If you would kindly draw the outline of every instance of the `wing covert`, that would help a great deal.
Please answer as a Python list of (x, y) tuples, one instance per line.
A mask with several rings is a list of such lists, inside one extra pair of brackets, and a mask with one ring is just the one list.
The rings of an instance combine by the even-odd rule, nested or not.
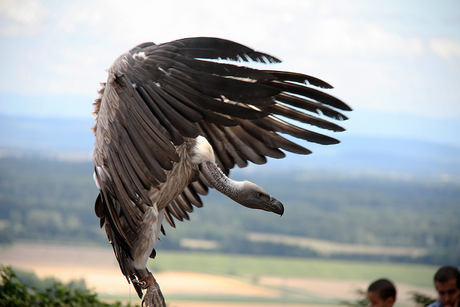
[[(182, 144), (186, 138), (193, 138), (201, 134), (206, 137), (213, 147), (219, 167), (227, 174), (234, 166), (245, 167), (248, 163), (263, 164), (267, 162), (267, 157), (284, 158), (284, 151), (308, 155), (311, 151), (282, 135), (288, 135), (298, 139), (321, 144), (336, 144), (339, 140), (298, 126), (302, 123), (333, 131), (345, 130), (331, 120), (347, 120), (342, 111), (351, 111), (349, 106), (339, 99), (315, 88), (333, 88), (328, 83), (308, 75), (292, 72), (256, 69), (237, 65), (233, 63), (215, 61), (220, 59), (240, 62), (251, 61), (267, 63), (279, 63), (279, 59), (231, 41), (215, 38), (198, 37), (178, 40), (158, 45), (151, 43), (141, 44), (118, 58), (109, 71), (109, 78), (95, 104), (95, 110), (97, 123), (94, 129), (96, 137), (94, 156), (95, 170), (98, 166), (105, 171), (98, 178), (102, 194), (108, 208), (104, 211), (118, 230), (115, 235), (130, 243), (121, 228), (128, 226), (135, 234), (139, 216), (146, 207), (152, 205), (147, 192), (160, 186), (166, 179), (166, 173), (179, 158), (174, 147)], [(207, 194), (207, 183), (201, 175), (198, 180), (190, 184), (166, 209), (166, 219), (174, 227), (174, 219), (180, 220), (187, 219), (194, 206), (202, 206), (200, 195)]]

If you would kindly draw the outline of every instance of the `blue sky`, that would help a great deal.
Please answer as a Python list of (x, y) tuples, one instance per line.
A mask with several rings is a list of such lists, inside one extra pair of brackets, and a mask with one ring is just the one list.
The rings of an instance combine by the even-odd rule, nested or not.
[(70, 1), (1, 0), (0, 7), (0, 114), (51, 117), (89, 117), (99, 83), (106, 80), (106, 70), (119, 55), (137, 44), (147, 41), (159, 43), (190, 36), (216, 36), (234, 40), (281, 58), (284, 62), (272, 68), (303, 72), (323, 79), (335, 87), (330, 93), (348, 102), (355, 110), (345, 125), (351, 134), (426, 139), (460, 146), (460, 1), (326, 1), (322, 0), (276, 1), (263, 0), (259, 1), (202, 1), (112, 1), (104, 0)]

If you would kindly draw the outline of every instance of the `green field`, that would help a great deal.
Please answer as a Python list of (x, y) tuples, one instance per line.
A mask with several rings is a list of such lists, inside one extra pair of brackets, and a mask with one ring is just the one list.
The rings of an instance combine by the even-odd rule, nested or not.
[(152, 271), (184, 271), (223, 275), (233, 275), (254, 278), (258, 276), (272, 276), (318, 278), (348, 280), (372, 280), (382, 277), (388, 278), (397, 283), (403, 283), (417, 286), (432, 287), (432, 278), (438, 267), (427, 265), (403, 264), (375, 262), (344, 261), (336, 260), (281, 257), (269, 257), (204, 253), (182, 252), (171, 252), (159, 251), (155, 260), (150, 260), (149, 266)]
[[(391, 279), (396, 285), (399, 292), (398, 307), (414, 306), (410, 296), (413, 291), (434, 297), (432, 278), (438, 266), (359, 261), (333, 260), (313, 258), (261, 256), (253, 256), (233, 254), (184, 252), (171, 252), (158, 249), (156, 260), (151, 260), (148, 265), (160, 284), (167, 300), (175, 302), (170, 306), (187, 307), (196, 307), (196, 301), (205, 302), (207, 307), (221, 306), (230, 307), (236, 306), (255, 307), (270, 303), (270, 307), (292, 306), (296, 304), (311, 305), (325, 304), (338, 305), (341, 300), (353, 300), (358, 298), (354, 290), (362, 290), (373, 280), (384, 277)], [(12, 246), (0, 248), (0, 258), (4, 264), (27, 271), (34, 271), (39, 276), (48, 277), (54, 274), (67, 282), (84, 278), (87, 286), (96, 289), (102, 299), (110, 301), (116, 300), (129, 301), (136, 296), (120, 272), (112, 251), (108, 246), (42, 244), (34, 243), (19, 243)], [(226, 303), (218, 306), (217, 302)]]

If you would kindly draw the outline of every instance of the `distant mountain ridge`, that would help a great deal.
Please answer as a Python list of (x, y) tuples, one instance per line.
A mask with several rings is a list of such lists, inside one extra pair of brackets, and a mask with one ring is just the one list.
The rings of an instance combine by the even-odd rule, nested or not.
[(81, 152), (91, 152), (94, 144), (94, 136), (90, 129), (95, 122), (90, 116), (86, 119), (45, 118), (19, 117), (0, 115), (0, 149), (4, 151), (46, 155)]
[(364, 136), (355, 136), (344, 133), (339, 137), (341, 143), (332, 147), (315, 147), (312, 154), (307, 158), (296, 155), (292, 155), (283, 164), (298, 168), (301, 165), (308, 165), (308, 167), (320, 167), (339, 170), (352, 170), (358, 172), (369, 171), (378, 172), (389, 172), (415, 174), (447, 174), (460, 176), (460, 148), (450, 145), (440, 144), (428, 141)]
[[(340, 144), (332, 146), (323, 146), (305, 143), (304, 145), (314, 153), (308, 157), (289, 154), (289, 159), (283, 159), (279, 161), (271, 159), (264, 171), (269, 171), (274, 168), (287, 170), (293, 170), (301, 168), (321, 168), (361, 172), (365, 171), (386, 172), (393, 172), (425, 175), (430, 174), (460, 177), (460, 148), (453, 145), (440, 144), (430, 141), (352, 135), (348, 132), (333, 135), (342, 140)], [(0, 150), (3, 155), (23, 154), (60, 157), (65, 157), (70, 160), (74, 158), (90, 160), (94, 142), (94, 137), (90, 129), (95, 122), (90, 116), (86, 119), (45, 118), (19, 117), (0, 115)]]

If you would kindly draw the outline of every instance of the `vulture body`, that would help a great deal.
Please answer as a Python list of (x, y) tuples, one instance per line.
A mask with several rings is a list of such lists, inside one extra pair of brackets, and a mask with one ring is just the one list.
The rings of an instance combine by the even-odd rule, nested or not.
[(285, 156), (283, 150), (299, 154), (310, 154), (309, 150), (279, 134), (285, 134), (308, 141), (327, 145), (339, 143), (336, 139), (299, 127), (297, 123), (305, 123), (333, 131), (344, 131), (342, 127), (319, 116), (323, 115), (338, 120), (348, 119), (338, 110), (351, 111), (350, 107), (340, 100), (315, 88), (332, 88), (326, 82), (311, 76), (293, 72), (255, 69), (236, 65), (237, 61), (255, 61), (269, 64), (280, 62), (277, 58), (231, 41), (217, 38), (198, 37), (182, 39), (158, 45), (151, 43), (141, 44), (119, 57), (108, 71), (108, 80), (102, 86), (93, 114), (95, 118), (94, 179), (100, 191), (95, 204), (96, 214), (105, 230), (123, 274), (134, 286), (141, 299), (145, 290), (144, 303), (148, 306), (166, 306), (158, 285), (146, 266), (148, 258), (155, 256), (155, 244), (161, 231), (164, 218), (173, 228), (176, 220), (188, 219), (194, 207), (202, 207), (201, 195), (206, 195), (209, 187), (214, 188), (245, 207), (283, 214), (283, 205), (257, 185), (246, 181), (238, 182), (226, 177), (234, 166), (245, 167), (248, 163), (265, 164), (268, 157), (281, 158)]

